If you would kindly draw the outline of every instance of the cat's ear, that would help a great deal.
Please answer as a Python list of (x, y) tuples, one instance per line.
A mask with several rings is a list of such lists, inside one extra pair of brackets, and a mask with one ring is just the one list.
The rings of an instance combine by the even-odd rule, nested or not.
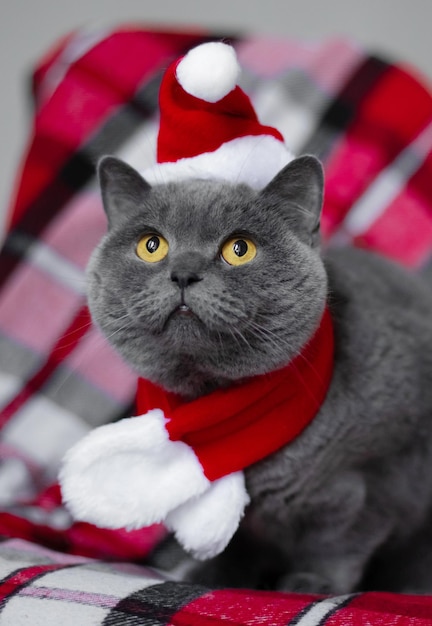
[(302, 239), (311, 245), (317, 244), (319, 240), (319, 234), (320, 218), (323, 200), (324, 178), (322, 165), (316, 157), (307, 155), (296, 158), (283, 168), (261, 192), (269, 206), (276, 206), (284, 212), (290, 226)]
[(144, 196), (147, 195), (151, 187), (137, 171), (121, 160), (110, 156), (102, 158), (98, 165), (98, 176), (104, 209), (108, 219), (109, 228), (124, 221), (132, 209), (137, 207), (142, 203)]

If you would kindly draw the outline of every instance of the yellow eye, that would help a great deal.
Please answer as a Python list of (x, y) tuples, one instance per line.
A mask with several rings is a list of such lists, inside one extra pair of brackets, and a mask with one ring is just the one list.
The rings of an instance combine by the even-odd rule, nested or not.
[(250, 262), (255, 258), (257, 251), (256, 245), (249, 239), (240, 237), (232, 237), (223, 244), (221, 251), (222, 258), (229, 264), (235, 266), (239, 266)]
[(169, 245), (166, 239), (160, 235), (152, 233), (144, 236), (140, 239), (137, 245), (136, 252), (139, 258), (150, 263), (155, 263), (164, 259), (168, 253)]

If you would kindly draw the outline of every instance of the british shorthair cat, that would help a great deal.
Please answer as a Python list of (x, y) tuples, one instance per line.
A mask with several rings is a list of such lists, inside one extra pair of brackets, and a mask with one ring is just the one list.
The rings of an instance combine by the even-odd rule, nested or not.
[[(372, 560), (385, 551), (408, 547), (431, 517), (432, 490), (432, 290), (422, 279), (371, 253), (351, 248), (320, 250), (319, 224), (323, 193), (323, 170), (315, 157), (307, 156), (293, 160), (261, 191), (226, 182), (193, 180), (150, 186), (133, 168), (113, 157), (103, 159), (98, 170), (109, 230), (92, 257), (88, 271), (88, 297), (92, 316), (109, 341), (140, 376), (190, 400), (245, 379), (286, 366), (312, 336), (326, 306), (330, 309), (335, 339), (334, 369), (328, 394), (312, 422), (293, 442), (245, 470), (247, 490), (251, 499), (243, 525), (287, 565), (274, 584), (280, 589), (344, 594), (360, 587)], [(191, 567), (191, 578), (206, 581), (206, 571), (227, 560), (231, 546), (224, 555), (207, 566)], [(412, 591), (424, 589), (429, 584), (412, 574), (400, 587)]]

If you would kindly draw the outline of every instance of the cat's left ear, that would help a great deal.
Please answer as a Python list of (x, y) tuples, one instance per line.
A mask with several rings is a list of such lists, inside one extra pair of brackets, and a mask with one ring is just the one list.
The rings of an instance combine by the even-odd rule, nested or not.
[(121, 160), (111, 156), (107, 156), (102, 158), (98, 165), (98, 177), (101, 190), (104, 209), (108, 219), (109, 228), (126, 220), (130, 211), (141, 204), (144, 198), (152, 188), (139, 173), (129, 165)]
[(313, 246), (318, 244), (319, 236), (320, 218), (323, 200), (324, 180), (323, 168), (319, 160), (313, 156), (306, 155), (296, 158), (282, 169), (261, 192), (267, 205), (274, 206), (283, 211), (285, 217), (288, 221), (290, 228), (304, 241)]

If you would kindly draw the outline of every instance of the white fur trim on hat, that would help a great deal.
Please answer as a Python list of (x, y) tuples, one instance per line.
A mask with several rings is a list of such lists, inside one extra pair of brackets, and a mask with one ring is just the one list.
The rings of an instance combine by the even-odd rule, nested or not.
[(169, 440), (163, 411), (155, 409), (142, 416), (127, 419), (97, 428), (72, 448), (66, 456), (60, 475), (60, 482), (65, 503), (75, 518), (108, 528), (139, 528), (164, 520), (167, 514), (191, 498), (201, 495), (210, 485), (193, 450), (183, 442)]
[(236, 85), (240, 70), (235, 51), (231, 46), (220, 42), (210, 42), (198, 46), (189, 51), (185, 57), (180, 61), (176, 69), (176, 76), (179, 83), (187, 93), (211, 103), (217, 102), (233, 90)]
[(170, 513), (166, 520), (167, 526), (175, 532), (175, 536), (182, 546), (196, 558), (202, 560), (211, 558), (222, 552), (228, 544), (238, 527), (246, 506), (250, 500), (246, 491), (243, 472), (237, 472), (223, 477), (213, 482), (210, 486), (202, 495), (190, 500)]
[(258, 135), (237, 138), (223, 144), (216, 151), (203, 153), (194, 157), (181, 159), (175, 162), (159, 163), (141, 172), (144, 178), (151, 184), (162, 184), (170, 182), (177, 182), (195, 178), (205, 180), (224, 180), (235, 184), (240, 183), (245, 183), (255, 189), (260, 189), (266, 186), (272, 179), (294, 156), (282, 142), (270, 135)]

